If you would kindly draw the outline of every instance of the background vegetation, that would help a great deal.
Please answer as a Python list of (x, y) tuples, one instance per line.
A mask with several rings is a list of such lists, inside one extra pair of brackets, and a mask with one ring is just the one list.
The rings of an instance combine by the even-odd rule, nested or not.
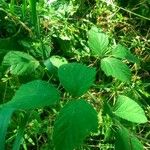
[(125, 1), (121, 0), (24, 0), (0, 0), (0, 104), (0, 145), (1, 149), (16, 150), (21, 149), (25, 150), (29, 149), (44, 150), (107, 150), (111, 149), (126, 150), (146, 150), (150, 149), (150, 47), (150, 0), (129, 0)]

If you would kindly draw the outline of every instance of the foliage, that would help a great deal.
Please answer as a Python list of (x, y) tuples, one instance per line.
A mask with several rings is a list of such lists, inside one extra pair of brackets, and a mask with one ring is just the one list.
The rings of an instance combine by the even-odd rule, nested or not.
[[(1, 60), (0, 73), (0, 85), (1, 91), (0, 96), (1, 100), (0, 111), (0, 144), (1, 150), (8, 149), (18, 150), (19, 149), (39, 149), (43, 150), (47, 149), (64, 150), (100, 149), (104, 150), (108, 149), (125, 150), (132, 149), (139, 150), (148, 149), (149, 127), (149, 100), (150, 96), (149, 92), (150, 86), (149, 79), (149, 44), (147, 31), (140, 29), (138, 25), (134, 27), (132, 20), (139, 21), (136, 17), (141, 17), (146, 19), (148, 15), (140, 16), (144, 13), (138, 13), (132, 9), (133, 5), (129, 2), (126, 8), (122, 8), (122, 2), (97, 0), (96, 1), (88, 0), (77, 1), (73, 0), (52, 1), (36, 0), (11, 1), (2, 0), (0, 6), (0, 56)], [(143, 8), (138, 5), (138, 10), (145, 11), (145, 7)], [(127, 13), (136, 16), (133, 20)], [(147, 32), (146, 39), (142, 37)], [(150, 6), (147, 1), (145, 6)], [(146, 25), (143, 22), (142, 26)]]

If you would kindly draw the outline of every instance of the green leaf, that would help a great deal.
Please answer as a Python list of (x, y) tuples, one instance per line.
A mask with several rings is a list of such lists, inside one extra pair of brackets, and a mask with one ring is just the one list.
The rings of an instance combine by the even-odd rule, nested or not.
[(59, 99), (59, 94), (56, 88), (51, 85), (45, 81), (40, 80), (36, 80), (31, 82), (30, 82), (21, 86), (16, 92), (14, 98), (13, 96), (12, 100), (5, 104), (6, 107), (9, 107), (19, 109), (27, 110), (44, 107), (45, 106), (49, 106), (53, 105), (57, 103)]
[(100, 57), (104, 56), (104, 55), (107, 51), (107, 46), (108, 48), (109, 41), (108, 37), (105, 33), (99, 32), (98, 28), (94, 27), (92, 27), (90, 31), (89, 29), (88, 36), (88, 44), (90, 48), (91, 49), (93, 54), (97, 56), (101, 56)]
[(39, 66), (39, 62), (33, 58), (33, 57), (26, 53), (18, 51), (12, 51), (8, 52), (5, 56), (3, 61), (3, 65), (9, 66), (10, 67), (10, 71), (12, 74), (19, 75), (31, 73), (33, 71)]
[(93, 83), (94, 82), (96, 73), (95, 68), (90, 68), (82, 64), (78, 63), (69, 63), (71, 64), (66, 64), (61, 66), (58, 70), (58, 75), (61, 83), (68, 92), (75, 97), (77, 96), (78, 97), (85, 93), (90, 87)]
[(1, 119), (0, 124), (0, 148), (1, 150), (5, 150), (5, 139), (7, 131), (8, 125), (10, 121), (12, 115), (14, 111), (14, 109), (12, 108), (2, 108), (1, 106), (0, 111), (0, 121)]
[(115, 133), (116, 140), (115, 145), (115, 150), (144, 150), (143, 146), (139, 140), (131, 133), (130, 132), (130, 131), (123, 127), (118, 127)]
[(127, 65), (125, 64), (121, 61), (115, 58), (111, 58), (108, 57), (104, 58), (101, 60), (101, 68), (105, 73), (108, 76), (112, 76), (116, 78), (121, 81), (125, 82), (129, 82), (131, 79), (131, 72)]
[(119, 95), (116, 103), (114, 107), (114, 114), (119, 117), (127, 120), (132, 122), (139, 123), (145, 123), (147, 122), (147, 118), (146, 117), (143, 109), (133, 100), (128, 97), (127, 97), (123, 95)]
[(96, 132), (98, 127), (98, 120), (97, 113), (89, 103), (82, 99), (78, 100), (74, 100), (68, 103), (60, 112), (57, 118), (56, 119), (54, 126), (54, 132), (53, 137), (56, 150), (72, 150), (75, 148), (76, 148), (82, 144), (85, 137), (89, 135), (92, 132)]
[(133, 62), (134, 63), (139, 63), (139, 59), (138, 61), (137, 57), (134, 56), (130, 51), (130, 50), (120, 44), (118, 44), (112, 51), (112, 55), (117, 58), (126, 59), (129, 61)]
[(55, 55), (51, 57), (50, 56), (50, 60), (53, 65), (58, 68), (62, 65), (65, 64), (67, 64), (68, 63), (66, 59), (64, 57), (60, 57), (60, 56)]
[(60, 57), (60, 56), (55, 55), (51, 57), (44, 62), (44, 64), (48, 70), (49, 72), (53, 74), (53, 73), (56, 74), (57, 72), (57, 70), (61, 65), (66, 64), (68, 63), (66, 59), (64, 57)]

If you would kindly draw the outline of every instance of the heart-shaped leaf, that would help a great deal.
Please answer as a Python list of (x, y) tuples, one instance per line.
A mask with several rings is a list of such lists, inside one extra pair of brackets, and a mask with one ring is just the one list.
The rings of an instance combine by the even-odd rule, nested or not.
[(123, 95), (119, 95), (116, 103), (114, 107), (114, 114), (119, 117), (127, 120), (132, 122), (139, 123), (146, 123), (147, 121), (147, 119), (145, 115), (144, 111), (141, 107), (141, 106), (137, 104), (134, 100), (130, 99), (130, 98)]
[(112, 76), (116, 78), (121, 81), (125, 82), (129, 82), (131, 79), (131, 72), (127, 65), (125, 64), (121, 61), (115, 58), (105, 57), (107, 58), (103, 58), (101, 61), (101, 68), (105, 73), (108, 76)]
[(99, 31), (98, 28), (94, 27), (92, 27), (90, 31), (89, 29), (88, 36), (88, 44), (90, 48), (91, 49), (93, 54), (97, 56), (101, 56), (100, 57), (104, 56), (107, 51), (107, 49), (109, 42), (108, 36), (106, 34)]
[(67, 64), (60, 66), (60, 68), (58, 70), (58, 75), (61, 83), (68, 92), (75, 97), (77, 96), (78, 97), (85, 93), (90, 87), (93, 83), (94, 82), (96, 73), (95, 68), (91, 68), (79, 63), (69, 63), (71, 64)]
[(76, 148), (82, 144), (85, 137), (89, 135), (92, 132), (96, 132), (98, 127), (98, 120), (97, 113), (89, 103), (88, 104), (85, 100), (79, 99), (81, 100), (74, 100), (68, 103), (60, 112), (57, 118), (56, 119), (54, 126), (54, 132), (53, 137), (56, 150), (72, 150), (75, 148)]

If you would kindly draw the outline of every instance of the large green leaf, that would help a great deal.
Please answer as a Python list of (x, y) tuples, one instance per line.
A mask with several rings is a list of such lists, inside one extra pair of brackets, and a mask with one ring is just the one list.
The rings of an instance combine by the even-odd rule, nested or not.
[(130, 51), (130, 50), (120, 44), (118, 44), (112, 51), (112, 55), (117, 58), (126, 59), (129, 61), (130, 61), (134, 63), (139, 63), (138, 59), (136, 59), (138, 58), (134, 56)]
[(114, 109), (114, 114), (117, 116), (132, 122), (139, 123), (146, 123), (147, 121), (147, 119), (145, 115), (144, 111), (140, 106), (139, 104), (138, 104), (133, 100), (128, 97), (127, 97), (123, 95), (119, 95), (116, 103)]
[(92, 51), (93, 54), (97, 56), (104, 56), (104, 55), (107, 51), (107, 49), (109, 42), (108, 36), (106, 34), (99, 31), (98, 28), (94, 27), (92, 27), (90, 31), (89, 29), (88, 36), (88, 42), (89, 46)]
[(115, 150), (144, 150), (143, 146), (139, 140), (131, 133), (126, 128), (122, 127), (118, 127), (115, 133), (116, 140), (115, 145)]
[(10, 67), (10, 71), (12, 74), (19, 75), (31, 73), (33, 71), (39, 66), (39, 62), (33, 58), (33, 57), (26, 53), (18, 51), (12, 51), (8, 52), (5, 56), (3, 61), (3, 65), (5, 65), (9, 67)]
[(105, 57), (107, 58), (103, 58), (101, 61), (101, 68), (105, 73), (108, 76), (112, 76), (116, 78), (121, 81), (126, 82), (130, 81), (131, 79), (131, 72), (127, 65), (125, 64), (121, 61), (115, 58)]
[(16, 92), (14, 98), (13, 96), (12, 100), (5, 104), (4, 106), (13, 108), (17, 109), (21, 109), (26, 110), (38, 108), (46, 106), (50, 106), (56, 104), (58, 102), (59, 98), (59, 94), (56, 88), (51, 85), (45, 81), (40, 80), (37, 80), (30, 82), (21, 86)]
[(90, 68), (82, 64), (78, 63), (69, 63), (71, 64), (66, 64), (59, 67), (58, 71), (58, 75), (61, 83), (64, 87), (71, 95), (76, 96), (80, 96), (86, 92), (90, 87), (93, 83), (94, 82), (96, 73), (95, 68)]
[(97, 113), (89, 103), (82, 99), (78, 100), (74, 100), (68, 103), (60, 112), (57, 118), (56, 119), (54, 126), (54, 132), (53, 137), (56, 150), (72, 150), (75, 148), (76, 148), (82, 144), (84, 139), (88, 135), (92, 132), (96, 132), (98, 127), (98, 122)]

